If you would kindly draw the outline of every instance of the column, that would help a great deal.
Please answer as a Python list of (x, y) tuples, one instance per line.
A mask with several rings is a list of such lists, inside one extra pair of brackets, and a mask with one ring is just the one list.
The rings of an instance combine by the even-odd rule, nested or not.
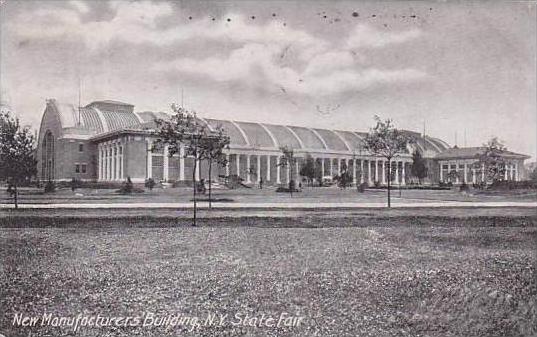
[(342, 167), (341, 163), (342, 159), (340, 158), (335, 159), (337, 160), (337, 163), (338, 165), (336, 174), (339, 175), (341, 174), (341, 165)]
[(152, 154), (151, 149), (152, 145), (151, 141), (147, 141), (147, 150), (146, 169), (146, 178), (152, 178)]
[(291, 179), (290, 174), (290, 164), (288, 163), (286, 167), (286, 171), (287, 183), (289, 183)]
[(236, 173), (239, 178), (240, 176), (240, 154), (236, 154)]
[(405, 163), (404, 161), (400, 162), (402, 163), (402, 167), (401, 180), (401, 185), (406, 185), (405, 172)]
[(369, 160), (368, 161), (368, 184), (370, 185), (372, 184), (371, 175), (371, 162), (373, 161)]
[(395, 184), (399, 184), (399, 162), (395, 161)]
[(386, 169), (385, 165), (386, 161), (384, 160), (382, 160), (382, 184), (386, 185)]
[(364, 162), (363, 158), (361, 159), (360, 160), (360, 182), (361, 184), (364, 183)]
[(330, 166), (330, 176), (332, 177), (334, 176), (333, 171), (333, 158), (329, 158)]
[(102, 180), (102, 153), (101, 144), (99, 144), (98, 147), (98, 180)]
[(296, 172), (296, 178), (297, 185), (298, 187), (298, 182), (300, 179), (299, 180), (300, 173), (299, 175), (300, 170), (299, 165), (299, 161), (297, 157), (295, 164)]
[(195, 180), (198, 181), (200, 180), (200, 174), (201, 166), (200, 168), (201, 162), (198, 158), (194, 158), (196, 162), (196, 169), (194, 173), (195, 173)]
[(457, 185), (460, 181), (459, 180), (459, 174), (458, 176), (459, 168), (459, 163), (457, 160), (455, 163), (456, 167), (455, 165), (455, 170), (457, 174), (456, 179), (456, 180)]
[(266, 158), (267, 166), (266, 179), (268, 183), (271, 179), (271, 164), (270, 155), (267, 155)]
[(322, 176), (321, 178), (325, 176), (325, 158), (321, 158), (321, 170)]
[(464, 163), (464, 176), (463, 183), (467, 183), (467, 163)]
[(519, 181), (520, 177), (519, 179), (519, 175), (518, 162), (515, 162), (515, 181)]
[(276, 157), (276, 180), (277, 184), (281, 184), (281, 168), (280, 163), (281, 165), (281, 159), (279, 155), (277, 156)]
[(509, 166), (510, 165), (506, 164), (504, 166), (504, 180), (506, 180), (507, 182), (508, 178), (508, 174)]
[(120, 177), (123, 181), (124, 177), (124, 148), (122, 144), (120, 147), (120, 166), (121, 164), (120, 171)]
[(185, 157), (185, 152), (184, 145), (182, 144), (180, 144), (179, 151), (179, 179), (180, 181), (184, 181), (185, 179), (185, 160), (184, 155)]
[(511, 176), (510, 179), (514, 181), (515, 179), (514, 165), (512, 164), (510, 164), (510, 172)]
[(115, 151), (116, 157), (115, 155), (116, 161), (116, 171), (115, 180), (120, 180), (120, 172), (121, 174), (120, 165), (120, 159), (119, 144), (116, 144), (115, 147)]
[(472, 183), (475, 184), (476, 184), (476, 169), (474, 168), (472, 168)]
[(440, 170), (440, 182), (443, 182), (443, 162), (439, 162)]
[(481, 177), (483, 183), (485, 180), (485, 166), (483, 162), (481, 170)]
[(168, 145), (164, 145), (163, 154), (163, 179), (164, 181), (168, 181), (169, 177), (169, 150)]
[(109, 144), (108, 149), (108, 171), (107, 176), (108, 174), (108, 180), (112, 180), (113, 177), (112, 174), (113, 171), (111, 170), (113, 169), (112, 162), (112, 158), (113, 154), (111, 146)]
[(230, 174), (230, 155), (228, 154), (226, 154), (226, 160), (225, 173), (228, 178)]
[(257, 155), (257, 182), (259, 183), (261, 179), (261, 156), (259, 155)]
[(250, 183), (251, 181), (251, 175), (250, 171), (251, 167), (250, 157), (251, 157), (250, 155), (246, 155), (246, 183)]
[(357, 175), (356, 177), (357, 172), (356, 168), (357, 164), (357, 160), (355, 159), (352, 160), (353, 166), (353, 184), (356, 185), (357, 183)]
[(377, 182), (375, 181), (379, 181), (378, 163), (378, 159), (375, 159), (375, 177), (374, 181)]

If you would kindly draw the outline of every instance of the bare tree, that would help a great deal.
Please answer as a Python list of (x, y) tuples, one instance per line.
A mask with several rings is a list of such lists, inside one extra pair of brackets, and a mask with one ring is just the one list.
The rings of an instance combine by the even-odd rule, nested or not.
[(392, 120), (388, 119), (383, 121), (377, 116), (374, 117), (376, 123), (375, 127), (371, 128), (369, 133), (364, 140), (364, 148), (374, 154), (387, 159), (387, 168), (390, 173), (387, 188), (387, 199), (388, 207), (391, 207), (391, 160), (396, 156), (407, 152), (407, 146), (412, 141), (409, 136), (394, 127)]
[(213, 163), (225, 167), (228, 161), (224, 153), (224, 149), (229, 149), (230, 137), (226, 135), (225, 129), (220, 125), (215, 128), (216, 129), (204, 138), (200, 140), (200, 158), (207, 160), (208, 164), (209, 186), (209, 208), (212, 208), (212, 167)]

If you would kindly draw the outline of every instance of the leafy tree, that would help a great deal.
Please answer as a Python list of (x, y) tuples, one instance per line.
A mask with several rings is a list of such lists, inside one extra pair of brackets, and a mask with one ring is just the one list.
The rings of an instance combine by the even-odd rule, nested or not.
[(336, 177), (336, 181), (337, 181), (339, 187), (344, 189), (347, 187), (351, 186), (353, 179), (353, 177), (350, 172), (346, 171), (345, 171), (340, 174), (340, 175)]
[(9, 112), (0, 111), (0, 180), (6, 180), (13, 190), (12, 195), (14, 199), (15, 208), (18, 208), (18, 186), (24, 181), (29, 179), (37, 173), (37, 162), (33, 155), (34, 137), (28, 128), (22, 128), (18, 119), (11, 116)]
[(315, 163), (313, 158), (311, 155), (307, 154), (305, 159), (304, 164), (301, 168), (299, 174), (307, 179), (311, 187), (311, 185), (315, 176)]
[[(373, 154), (381, 156), (387, 160), (388, 172), (391, 172), (391, 161), (394, 157), (407, 151), (407, 146), (411, 141), (410, 137), (394, 127), (392, 120), (388, 119), (383, 121), (377, 116), (375, 116), (376, 126), (372, 128), (368, 134), (364, 139), (364, 148)], [(391, 176), (388, 180), (387, 191), (387, 195), (388, 207), (391, 207)]]
[(187, 110), (181, 107), (173, 103), (171, 107), (174, 113), (170, 120), (156, 119), (157, 129), (157, 145), (164, 144), (168, 145), (168, 152), (170, 157), (180, 152), (181, 146), (184, 146), (184, 158), (191, 157), (194, 161), (192, 173), (193, 189), (193, 226), (196, 226), (197, 210), (197, 205), (196, 192), (197, 188), (196, 173), (198, 161), (202, 159), (202, 155), (204, 150), (204, 146), (201, 141), (208, 137), (210, 133), (205, 124), (200, 122), (196, 117), (196, 113)]
[(492, 137), (487, 143), (483, 144), (483, 150), (480, 154), (478, 160), (473, 166), (477, 169), (482, 169), (484, 166), (485, 177), (485, 181), (491, 181), (493, 182), (503, 180), (505, 176), (507, 161), (503, 155), (507, 149), (501, 142), (497, 137)]
[(420, 185), (422, 184), (422, 180), (427, 177), (428, 172), (428, 168), (424, 159), (421, 154), (418, 150), (415, 150), (412, 155), (412, 157), (413, 161), (411, 167), (411, 175), (417, 178)]
[(224, 167), (229, 163), (223, 150), (229, 148), (230, 141), (230, 137), (226, 135), (225, 131), (221, 125), (218, 125), (213, 132), (209, 134), (204, 138), (200, 140), (200, 158), (207, 160), (208, 164), (209, 186), (209, 208), (212, 208), (212, 167), (214, 163), (220, 166)]
[[(279, 166), (282, 167), (289, 167), (289, 168), (292, 173), (293, 169), (293, 166), (296, 165), (296, 159), (294, 156), (294, 152), (292, 148), (285, 146), (281, 146), (280, 149), (282, 153), (282, 155), (280, 158), (280, 162)], [(287, 183), (289, 183), (289, 191), (292, 198), (292, 194), (294, 187), (294, 182), (295, 181), (291, 180)]]
[(529, 176), (530, 180), (537, 182), (537, 167), (535, 167), (532, 172), (531, 172)]

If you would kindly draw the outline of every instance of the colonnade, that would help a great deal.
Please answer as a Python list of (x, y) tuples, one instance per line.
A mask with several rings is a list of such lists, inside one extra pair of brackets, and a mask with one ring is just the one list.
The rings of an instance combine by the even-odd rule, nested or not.
[(98, 145), (98, 180), (117, 181), (124, 179), (124, 163), (123, 152), (124, 146), (119, 142), (105, 142)]

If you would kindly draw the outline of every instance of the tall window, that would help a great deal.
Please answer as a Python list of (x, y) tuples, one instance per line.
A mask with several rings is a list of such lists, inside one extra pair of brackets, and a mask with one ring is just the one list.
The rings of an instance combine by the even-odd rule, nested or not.
[(87, 172), (87, 166), (86, 164), (82, 164), (81, 167), (81, 173), (83, 173), (83, 174)]
[(84, 144), (80, 143), (78, 147), (78, 151), (81, 152), (85, 151), (84, 150)]
[(75, 164), (75, 173), (80, 173), (80, 164)]

